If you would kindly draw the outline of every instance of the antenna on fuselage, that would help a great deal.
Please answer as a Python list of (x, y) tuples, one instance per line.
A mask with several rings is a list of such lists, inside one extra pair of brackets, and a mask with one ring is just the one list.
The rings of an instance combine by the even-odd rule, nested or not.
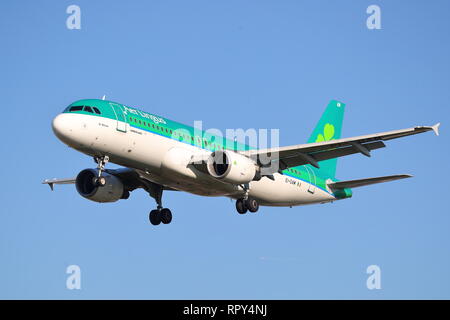
[(102, 100), (105, 100), (106, 96), (107, 95), (103, 95)]

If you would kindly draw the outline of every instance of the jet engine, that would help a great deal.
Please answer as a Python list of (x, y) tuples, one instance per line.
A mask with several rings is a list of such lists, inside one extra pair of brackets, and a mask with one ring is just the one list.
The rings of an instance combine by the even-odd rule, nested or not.
[(257, 174), (257, 166), (251, 159), (237, 153), (226, 150), (212, 152), (207, 161), (207, 170), (210, 175), (217, 179), (234, 184), (246, 184), (253, 180)]
[(85, 198), (93, 201), (102, 203), (107, 202), (114, 202), (124, 197), (125, 191), (122, 181), (118, 178), (105, 172), (102, 173), (102, 175), (105, 179), (106, 182), (104, 186), (99, 186), (96, 183), (96, 179), (98, 175), (98, 169), (84, 169), (77, 175), (75, 183), (78, 193)]

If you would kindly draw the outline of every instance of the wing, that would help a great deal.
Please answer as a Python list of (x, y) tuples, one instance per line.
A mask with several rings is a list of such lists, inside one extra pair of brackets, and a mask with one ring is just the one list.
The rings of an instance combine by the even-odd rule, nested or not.
[[(361, 153), (366, 156), (370, 156), (370, 151), (385, 147), (384, 141), (421, 133), (429, 131), (434, 131), (436, 135), (439, 135), (439, 127), (440, 123), (433, 126), (418, 126), (411, 128), (391, 131), (373, 134), (322, 142), (297, 145), (284, 147), (255, 150), (241, 151), (240, 153), (256, 160), (261, 166), (274, 168), (274, 172), (301, 165), (310, 164), (317, 168), (320, 167), (319, 161), (340, 157), (356, 153)], [(273, 165), (274, 163), (279, 165)]]

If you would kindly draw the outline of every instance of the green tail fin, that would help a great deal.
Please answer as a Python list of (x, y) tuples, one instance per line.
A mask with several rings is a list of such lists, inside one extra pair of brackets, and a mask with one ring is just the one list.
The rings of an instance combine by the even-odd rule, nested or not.
[[(345, 104), (335, 100), (331, 100), (311, 135), (307, 142), (312, 143), (340, 139), (344, 113), (345, 108)], [(325, 178), (334, 178), (336, 172), (337, 158), (319, 162), (320, 168), (318, 169), (311, 166), (317, 176)]]

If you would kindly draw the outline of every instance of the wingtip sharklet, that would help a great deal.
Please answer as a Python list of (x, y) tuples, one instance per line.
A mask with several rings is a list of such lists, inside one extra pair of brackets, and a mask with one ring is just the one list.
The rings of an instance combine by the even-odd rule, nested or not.
[(432, 129), (436, 135), (437, 136), (439, 136), (439, 128), (441, 124), (440, 122), (436, 124), (431, 127)]

